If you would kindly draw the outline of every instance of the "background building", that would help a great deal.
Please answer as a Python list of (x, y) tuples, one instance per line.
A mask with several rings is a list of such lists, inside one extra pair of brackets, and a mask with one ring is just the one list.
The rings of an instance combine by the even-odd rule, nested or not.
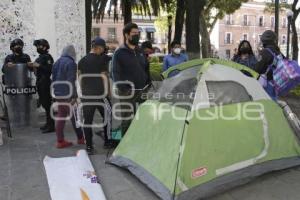
[[(240, 41), (244, 40), (248, 40), (251, 44), (255, 54), (258, 55), (258, 48), (261, 44), (260, 43), (260, 38), (262, 34), (265, 30), (274, 30), (275, 24), (275, 18), (274, 13), (266, 12), (266, 4), (263, 2), (253, 2), (244, 3), (241, 8), (231, 15), (227, 15), (221, 20), (220, 20), (218, 25), (219, 31), (219, 46), (218, 55), (222, 58), (230, 59), (233, 55), (236, 47), (237, 49)], [(286, 11), (281, 11), (279, 15), (279, 45), (283, 53), (287, 52), (286, 51), (287, 37), (287, 22)]]
[[(124, 24), (122, 17), (118, 21), (114, 21), (112, 16), (105, 15), (102, 21), (97, 20), (93, 20), (92, 33), (92, 38), (99, 36), (107, 41), (107, 45), (112, 49), (116, 48), (123, 43), (123, 30)], [(167, 43), (167, 39), (166, 34), (162, 34), (157, 31), (154, 25), (154, 20), (155, 22), (156, 17), (143, 16), (139, 15), (133, 15), (133, 22), (137, 24), (139, 27), (141, 35), (140, 43), (148, 40), (153, 42), (153, 46), (157, 47), (161, 49), (166, 48)]]

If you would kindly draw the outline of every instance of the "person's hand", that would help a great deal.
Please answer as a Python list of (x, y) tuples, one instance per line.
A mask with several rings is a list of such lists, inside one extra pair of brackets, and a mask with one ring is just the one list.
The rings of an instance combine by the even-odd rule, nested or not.
[(70, 104), (73, 105), (78, 101), (76, 100), (78, 99), (75, 98), (71, 99), (71, 100)]
[(36, 68), (38, 68), (40, 65), (38, 63), (34, 62), (31, 62), (27, 63), (29, 67)]
[(8, 62), (7, 65), (7, 67), (14, 67), (16, 65), (11, 62)]

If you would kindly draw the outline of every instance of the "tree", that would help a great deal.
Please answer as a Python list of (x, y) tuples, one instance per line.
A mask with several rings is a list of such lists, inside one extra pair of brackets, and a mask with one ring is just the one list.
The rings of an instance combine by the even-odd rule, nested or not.
[(152, 1), (144, 0), (92, 0), (93, 17), (98, 20), (103, 20), (107, 7), (110, 8), (106, 11), (108, 11), (108, 15), (110, 16), (112, 11), (113, 11), (113, 19), (117, 21), (119, 18), (118, 11), (122, 10), (122, 14), (124, 19), (124, 25), (132, 21), (132, 11), (133, 9), (140, 13), (140, 14), (145, 15), (151, 16), (152, 15), (157, 16), (159, 13), (161, 9), (166, 10), (168, 6), (171, 2), (173, 0), (150, 0)]
[(86, 53), (90, 52), (91, 42), (91, 38), (92, 22), (92, 9), (91, 11), (92, 4), (92, 0), (86, 0), (85, 3), (86, 23)]
[(174, 41), (177, 41), (181, 43), (182, 37), (183, 28), (184, 22), (184, 18), (186, 10), (186, 4), (185, 0), (177, 0), (176, 3), (176, 11), (175, 24), (175, 28)]
[(292, 5), (292, 10), (294, 14), (291, 22), (292, 32), (292, 47), (293, 51), (292, 56), (293, 60), (299, 61), (298, 60), (298, 54), (299, 50), (298, 43), (298, 35), (296, 25), (296, 21), (298, 17), (300, 12), (300, 8), (297, 8), (297, 5), (299, 0), (294, 0), (293, 4)]
[(200, 49), (199, 30), (199, 13), (200, 11), (201, 13), (204, 8), (206, 1), (204, 0), (186, 0), (186, 49), (190, 59), (200, 58)]
[(215, 25), (218, 20), (223, 18), (226, 14), (231, 14), (235, 12), (236, 10), (240, 8), (243, 2), (247, 2), (249, 0), (207, 0), (205, 7), (200, 14), (200, 21), (199, 19), (200, 25), (199, 23), (200, 28), (202, 56), (204, 58), (213, 56), (211, 54), (211, 48), (210, 35)]

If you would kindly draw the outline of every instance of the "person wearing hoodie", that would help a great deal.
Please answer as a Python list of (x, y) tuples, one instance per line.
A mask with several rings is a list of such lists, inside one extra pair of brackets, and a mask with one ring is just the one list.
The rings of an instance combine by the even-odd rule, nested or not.
[(83, 133), (81, 128), (76, 128), (76, 124), (74, 116), (70, 109), (76, 102), (77, 96), (75, 84), (76, 78), (77, 66), (75, 61), (76, 59), (76, 54), (75, 49), (73, 45), (69, 45), (64, 48), (61, 56), (54, 64), (52, 73), (53, 89), (54, 97), (58, 105), (58, 113), (56, 117), (56, 122), (57, 148), (63, 148), (68, 147), (73, 145), (72, 142), (66, 141), (64, 138), (64, 133), (65, 119), (71, 116), (71, 120), (72, 124), (77, 136), (77, 144), (85, 144)]
[[(138, 26), (134, 23), (130, 23), (124, 26), (123, 35), (125, 39), (125, 43), (120, 48), (116, 50), (112, 60), (112, 77), (114, 82), (117, 83), (118, 95), (123, 97), (120, 98), (121, 108), (121, 115), (122, 119), (121, 130), (123, 135), (125, 134), (137, 109), (137, 104), (143, 102), (141, 97), (143, 92), (147, 89), (150, 83), (150, 79), (149, 64), (141, 49), (138, 47), (140, 38)], [(131, 108), (131, 112), (127, 111)]]
[[(278, 47), (277, 42), (277, 37), (276, 33), (271, 30), (268, 30), (263, 33), (261, 37), (261, 41), (263, 45), (263, 49), (261, 50), (260, 55), (261, 58), (254, 67), (253, 69), (258, 73), (262, 75), (266, 74), (267, 82), (272, 81), (273, 79), (273, 71), (272, 69), (268, 71), (269, 66), (272, 65), (273, 61), (274, 61), (274, 57), (272, 54), (278, 55), (281, 54), (280, 48)], [(275, 91), (271, 84), (266, 84), (268, 85), (264, 88), (271, 98), (276, 99), (276, 96)], [(273, 66), (273, 70), (275, 66)]]

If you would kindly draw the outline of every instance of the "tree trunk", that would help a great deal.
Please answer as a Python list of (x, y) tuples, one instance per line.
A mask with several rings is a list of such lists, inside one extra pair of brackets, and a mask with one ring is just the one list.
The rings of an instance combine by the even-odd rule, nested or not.
[(124, 2), (124, 10), (123, 8), (124, 12), (123, 14), (124, 18), (124, 25), (128, 24), (128, 23), (132, 22), (132, 5), (131, 0), (123, 0)]
[(201, 0), (202, 1), (196, 0), (186, 0), (187, 5), (186, 16), (186, 43), (187, 53), (189, 57), (189, 59), (195, 59), (200, 57), (200, 49), (199, 30), (199, 14), (203, 9), (206, 2), (207, 1)]
[(183, 28), (184, 22), (184, 17), (186, 9), (185, 6), (185, 0), (177, 0), (176, 16), (175, 23), (175, 28), (174, 41), (177, 41), (181, 43), (182, 37)]
[(171, 53), (171, 47), (172, 33), (172, 17), (170, 14), (168, 17), (168, 53)]
[(208, 32), (207, 23), (206, 25), (205, 17), (202, 10), (201, 14), (200, 12), (199, 22), (199, 26), (201, 38), (201, 42), (202, 58), (210, 58), (212, 56), (211, 53), (211, 47), (210, 36)]
[(85, 8), (86, 25), (86, 53), (89, 53), (91, 49), (91, 42), (92, 38), (91, 40), (92, 24), (92, 0), (86, 0), (85, 3), (86, 3)]
[(298, 43), (298, 37), (296, 25), (295, 20), (294, 18), (291, 23), (292, 31), (292, 57), (293, 60), (298, 61), (298, 54), (299, 50)]

